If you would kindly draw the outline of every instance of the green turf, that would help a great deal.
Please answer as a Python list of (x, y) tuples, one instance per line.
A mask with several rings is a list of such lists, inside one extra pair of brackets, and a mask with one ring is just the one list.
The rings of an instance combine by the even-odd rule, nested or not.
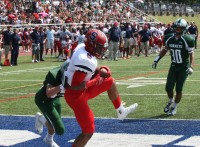
[[(164, 118), (163, 109), (168, 100), (164, 89), (165, 87), (165, 82), (170, 62), (170, 56), (166, 55), (159, 63), (157, 69), (153, 70), (151, 67), (152, 62), (157, 54), (153, 54), (149, 57), (144, 57), (144, 54), (140, 57), (133, 56), (131, 59), (127, 60), (120, 59), (117, 61), (98, 60), (100, 65), (106, 65), (110, 67), (112, 71), (112, 74), (118, 84), (118, 88), (122, 98), (122, 100), (126, 102), (126, 106), (136, 102), (140, 103), (138, 109), (128, 117), (137, 118)], [(35, 63), (30, 63), (30, 57), (21, 56), (19, 59), (19, 66), (9, 67), (4, 67), (0, 72), (0, 114), (7, 114), (32, 115), (39, 110), (34, 103), (34, 93), (42, 86), (42, 82), (48, 70), (61, 64), (61, 62), (56, 62), (56, 58), (47, 58), (45, 62)], [(169, 118), (196, 119), (200, 119), (199, 101), (200, 91), (199, 87), (200, 81), (199, 69), (200, 61), (200, 49), (195, 49), (195, 66), (194, 68), (195, 72), (188, 79), (184, 88), (183, 94), (183, 98), (178, 108), (178, 112), (176, 116)], [(106, 93), (103, 94), (89, 102), (89, 103), (94, 111), (96, 117), (116, 117), (116, 113), (113, 108), (113, 106), (108, 98)], [(161, 80), (164, 84), (154, 84), (131, 88), (126, 88), (137, 81), (129, 80), (137, 77), (150, 78), (154, 78), (157, 82), (157, 78), (162, 78)], [(73, 116), (72, 112), (63, 99), (63, 106), (62, 108), (64, 116)], [(139, 81), (141, 83), (146, 81)], [(126, 83), (125, 85), (119, 83)]]

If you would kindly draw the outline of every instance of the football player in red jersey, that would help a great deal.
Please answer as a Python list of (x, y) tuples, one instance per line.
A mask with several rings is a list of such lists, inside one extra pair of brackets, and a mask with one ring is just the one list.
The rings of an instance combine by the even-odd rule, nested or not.
[[(109, 98), (113, 104), (117, 112), (118, 118), (122, 120), (130, 113), (134, 111), (137, 108), (138, 104), (136, 103), (126, 108), (122, 104), (120, 96), (116, 86), (115, 80), (111, 76), (110, 70), (107, 66), (97, 67), (97, 58), (101, 58), (106, 51), (107, 45), (107, 38), (105, 34), (99, 30), (93, 29), (86, 32), (85, 39), (84, 43), (78, 45), (73, 54), (70, 61), (67, 71), (65, 71), (65, 75), (66, 79), (65, 84), (66, 89), (65, 94), (65, 99), (68, 104), (72, 109), (79, 124), (82, 130), (82, 132), (75, 140), (72, 146), (75, 147), (85, 146), (92, 136), (95, 130), (94, 115), (88, 104), (88, 100), (92, 99), (104, 92), (107, 91)], [(73, 86), (84, 85), (77, 89), (73, 89)], [(106, 70), (106, 75), (102, 76), (102, 72)], [(70, 89), (66, 87), (71, 87)], [(105, 70), (98, 70), (103, 69)]]

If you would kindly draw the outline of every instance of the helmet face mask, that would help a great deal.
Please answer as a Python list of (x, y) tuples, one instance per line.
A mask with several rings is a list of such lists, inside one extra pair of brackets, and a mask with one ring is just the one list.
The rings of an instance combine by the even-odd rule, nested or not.
[(101, 31), (96, 29), (91, 29), (93, 30), (88, 31), (85, 36), (85, 47), (86, 51), (87, 51), (94, 56), (98, 58), (102, 58), (102, 57), (105, 53), (107, 50), (108, 44), (108, 40), (105, 34)]
[(173, 29), (175, 29), (175, 33), (179, 35), (181, 35), (185, 33), (186, 29), (183, 27), (177, 26)]
[(96, 44), (96, 47), (93, 53), (95, 56), (95, 57), (100, 58), (105, 55), (106, 50), (107, 52), (108, 45), (104, 44), (106, 45)]
[(187, 22), (183, 19), (180, 18), (176, 20), (173, 27), (174, 27), (175, 34), (180, 35), (184, 34), (186, 32), (187, 26)]

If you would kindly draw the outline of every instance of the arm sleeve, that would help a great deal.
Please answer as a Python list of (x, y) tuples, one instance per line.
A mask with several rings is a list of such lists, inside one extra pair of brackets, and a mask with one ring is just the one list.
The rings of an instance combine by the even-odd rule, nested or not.
[[(70, 86), (74, 87), (72, 86), (77, 86), (82, 84), (86, 76), (86, 73), (80, 71), (76, 71), (74, 74), (72, 81), (72, 85)], [(98, 76), (93, 79), (86, 82), (85, 85), (86, 88), (90, 87), (94, 85), (96, 85), (96, 84), (99, 79), (97, 78), (101, 76)]]
[(71, 86), (76, 86), (81, 84), (84, 80), (86, 76), (86, 73), (81, 71), (76, 71), (73, 76)]

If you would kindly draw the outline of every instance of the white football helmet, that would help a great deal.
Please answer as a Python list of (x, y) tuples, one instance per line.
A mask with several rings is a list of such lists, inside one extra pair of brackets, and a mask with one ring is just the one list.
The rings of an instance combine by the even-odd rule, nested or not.
[(185, 33), (188, 25), (186, 20), (181, 18), (180, 18), (175, 21), (173, 26), (174, 28), (175, 33), (181, 35)]

